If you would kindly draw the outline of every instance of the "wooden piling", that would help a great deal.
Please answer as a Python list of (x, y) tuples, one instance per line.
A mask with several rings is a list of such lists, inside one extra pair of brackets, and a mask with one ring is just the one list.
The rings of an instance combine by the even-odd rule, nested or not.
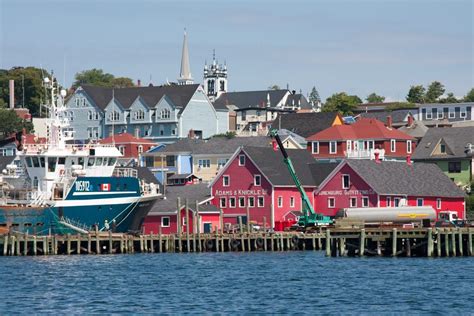
[(366, 236), (365, 229), (361, 229), (360, 234), (359, 254), (359, 256), (364, 256), (365, 252), (365, 242)]
[(159, 241), (158, 252), (161, 253), (162, 251), (162, 229), (160, 224), (159, 227)]
[(468, 228), (468, 254), (469, 256), (473, 256), (474, 255), (473, 252), (474, 252), (473, 249), (473, 232), (472, 228)]
[(27, 231), (24, 236), (24, 242), (23, 255), (26, 256), (28, 255), (28, 231)]
[[(182, 228), (181, 209), (181, 201), (179, 196), (177, 199), (177, 219), (178, 237), (178, 252), (182, 253), (182, 245), (181, 241), (182, 233)], [(174, 245), (176, 246), (175, 243)]]
[(449, 235), (446, 231), (442, 231), (444, 232), (443, 236), (444, 234), (445, 248), (445, 256), (448, 257), (450, 256), (450, 248), (449, 243), (450, 243), (449, 239)]
[(439, 230), (437, 227), (436, 232), (436, 242), (437, 240), (436, 249), (436, 255), (437, 257), (441, 257), (441, 235)]
[(7, 256), (8, 252), (8, 245), (9, 239), (9, 235), (5, 235), (4, 237), (3, 252), (3, 256)]
[(108, 253), (111, 254), (113, 253), (113, 247), (112, 232), (110, 229), (108, 232)]
[(433, 255), (433, 232), (431, 227), (429, 227), (427, 233), (427, 255), (428, 257), (432, 257)]
[(463, 236), (462, 232), (460, 228), (458, 228), (458, 242), (459, 256), (463, 256)]
[(453, 256), (456, 257), (457, 255), (456, 239), (456, 235), (455, 235), (454, 231), (451, 231), (451, 236), (452, 244), (451, 242)]
[(189, 211), (188, 204), (188, 200), (186, 197), (185, 202), (185, 209), (186, 231), (186, 251), (189, 252), (190, 252), (190, 239), (189, 222)]
[(37, 254), (37, 236), (33, 236), (33, 255), (36, 256)]
[(326, 256), (331, 256), (331, 240), (330, 229), (327, 229), (326, 232)]
[(71, 235), (69, 232), (66, 236), (66, 245), (67, 243), (66, 251), (67, 255), (70, 255), (71, 253)]
[(396, 257), (397, 255), (397, 228), (393, 228), (392, 231), (392, 257)]

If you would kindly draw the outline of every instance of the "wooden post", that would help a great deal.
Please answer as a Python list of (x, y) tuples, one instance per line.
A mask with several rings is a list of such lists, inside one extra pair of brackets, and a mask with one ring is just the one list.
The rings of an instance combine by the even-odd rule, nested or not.
[(48, 248), (49, 250), (48, 244), (49, 246), (48, 238), (46, 235), (43, 239), (43, 255), (47, 255), (48, 253)]
[(98, 231), (98, 228), (96, 224), (95, 239), (96, 237), (96, 254), (101, 254), (100, 243)]
[(248, 251), (251, 251), (251, 236), (250, 219), (250, 214), (249, 207), (247, 204), (246, 211), (246, 216), (247, 220), (246, 224), (247, 230), (247, 245)]
[(433, 255), (433, 251), (434, 247), (433, 242), (433, 232), (431, 227), (429, 227), (427, 233), (427, 255), (428, 257), (432, 257)]
[(125, 252), (124, 249), (125, 251), (124, 247), (125, 249), (124, 242), (124, 237), (123, 234), (120, 238), (120, 253), (122, 254)]
[(37, 236), (33, 236), (33, 255), (36, 256), (37, 254)]
[(280, 241), (281, 251), (284, 251), (285, 250), (284, 239), (283, 233), (281, 233), (280, 236)]
[(468, 252), (469, 256), (473, 256), (473, 233), (472, 228), (468, 228)]
[(88, 254), (91, 254), (91, 242), (92, 244), (91, 238), (91, 234), (88, 234), (88, 243), (87, 250)]
[(242, 220), (242, 216), (239, 216), (238, 219), (239, 219), (239, 223), (240, 235), (241, 239), (242, 251), (245, 252), (245, 244), (244, 242), (242, 222), (243, 222)]
[(459, 256), (463, 256), (463, 236), (462, 232), (460, 228), (458, 228), (458, 234)]
[(149, 252), (153, 253), (155, 252), (154, 247), (154, 235), (152, 230), (150, 233), (150, 245)]
[(142, 235), (139, 236), (140, 244), (140, 253), (143, 253), (144, 251), (144, 236)]
[(448, 257), (450, 256), (450, 248), (449, 243), (450, 243), (449, 239), (449, 235), (445, 230), (444, 232), (445, 248), (445, 256)]
[(397, 228), (393, 228), (392, 233), (392, 256), (395, 257), (397, 256)]
[(66, 252), (68, 256), (69, 255), (71, 254), (71, 235), (69, 232), (66, 236), (66, 241), (67, 245), (66, 250), (67, 248)]
[(198, 251), (200, 252), (202, 251), (201, 234), (200, 235), (201, 229), (201, 216), (200, 218), (198, 211), (197, 213), (197, 228), (198, 246)]
[(177, 199), (177, 223), (178, 241), (178, 251), (181, 252), (182, 250), (181, 236), (182, 234), (182, 228), (181, 209), (181, 201), (179, 196)]
[(162, 251), (162, 229), (161, 225), (158, 226), (159, 230), (159, 245), (158, 250), (160, 254)]
[(326, 232), (326, 256), (331, 256), (331, 242), (330, 229), (327, 229)]
[(4, 237), (3, 252), (3, 256), (7, 256), (8, 250), (9, 235), (5, 235)]
[(451, 230), (451, 234), (452, 244), (451, 242), (453, 256), (455, 257), (457, 256), (456, 241), (455, 234), (454, 230)]
[(186, 197), (185, 202), (185, 209), (186, 231), (186, 249), (189, 254), (190, 251), (190, 239), (189, 232), (190, 234), (189, 227), (189, 213), (188, 200)]
[(16, 239), (15, 236), (11, 236), (11, 245), (10, 254), (11, 256), (15, 255), (15, 243)]
[(273, 252), (275, 248), (275, 233), (272, 233), (271, 236), (271, 251)]
[(78, 233), (77, 236), (77, 249), (76, 253), (79, 254), (81, 254), (81, 237), (82, 237), (80, 233)]
[(197, 228), (198, 222), (197, 217), (198, 219), (199, 204), (197, 200), (195, 202), (195, 209), (193, 213), (193, 252), (197, 252), (196, 236), (197, 232)]
[(359, 252), (359, 256), (364, 256), (365, 252), (365, 244), (366, 234), (365, 229), (361, 229), (360, 234), (360, 239)]
[(23, 252), (24, 256), (27, 256), (28, 252), (28, 235), (29, 237), (28, 231), (27, 231), (24, 236), (24, 247)]
[(219, 221), (221, 236), (221, 251), (224, 252), (225, 252), (224, 237), (224, 227), (223, 216), (223, 212), (220, 208)]
[(215, 244), (216, 252), (219, 252), (219, 231), (217, 226), (215, 226)]
[(436, 236), (437, 234), (436, 239), (437, 243), (436, 248), (436, 255), (437, 257), (441, 257), (441, 235), (439, 230), (437, 227), (436, 232)]
[(109, 243), (108, 247), (109, 249), (108, 248), (108, 253), (111, 254), (113, 253), (113, 247), (112, 232), (110, 229), (108, 232), (108, 245)]

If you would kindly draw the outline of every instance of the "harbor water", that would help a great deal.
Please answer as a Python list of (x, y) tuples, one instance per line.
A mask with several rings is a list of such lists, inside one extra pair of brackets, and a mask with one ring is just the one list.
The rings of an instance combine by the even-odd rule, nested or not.
[(474, 281), (474, 266), (472, 258), (440, 258), (436, 259), (420, 258), (328, 258), (321, 252), (254, 253), (148, 254), (123, 255), (23, 257), (0, 257), (1, 295), (0, 306), (1, 314), (49, 313), (72, 314), (113, 313), (125, 314), (134, 313), (200, 314), (207, 313), (237, 313), (242, 314), (281, 313), (328, 314), (351, 313), (469, 314), (474, 312), (472, 285)]

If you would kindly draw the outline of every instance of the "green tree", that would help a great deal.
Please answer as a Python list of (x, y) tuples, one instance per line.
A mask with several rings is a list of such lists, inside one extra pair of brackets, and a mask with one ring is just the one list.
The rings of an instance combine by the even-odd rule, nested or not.
[(464, 102), (474, 102), (474, 88), (472, 88), (466, 95), (463, 99)]
[(309, 95), (308, 99), (311, 104), (318, 104), (316, 103), (321, 102), (321, 99), (319, 93), (315, 87), (313, 85), (313, 87)]
[(129, 78), (123, 77), (117, 77), (119, 78), (114, 78), (112, 82), (115, 89), (116, 88), (124, 88), (133, 87), (135, 86), (133, 80)]
[(269, 85), (268, 90), (279, 90), (281, 89), (279, 85), (275, 84), (274, 84), (270, 86)]
[(370, 94), (366, 97), (366, 101), (369, 103), (381, 103), (385, 101), (385, 97), (383, 96), (381, 96), (377, 95), (375, 92)]
[(411, 109), (416, 108), (416, 104), (408, 102), (394, 102), (390, 104), (385, 108), (388, 112), (401, 109)]
[(442, 103), (458, 103), (459, 101), (454, 95), (451, 91), (450, 93), (448, 93), (446, 97), (438, 99), (439, 102)]
[(417, 85), (415, 86), (411, 86), (407, 96), (406, 99), (408, 102), (413, 103), (424, 103), (425, 92), (425, 88), (421, 85)]
[(0, 125), (0, 131), (1, 139), (5, 138), (9, 136), (13, 133), (22, 131), (24, 127), (28, 133), (33, 131), (33, 127), (32, 123), (21, 119), (17, 115), (13, 110), (7, 109), (0, 109), (0, 122), (3, 122)]
[(433, 81), (428, 87), (425, 97), (425, 102), (433, 103), (438, 101), (439, 97), (443, 95), (445, 91), (445, 88), (443, 84), (437, 81)]
[(81, 85), (88, 84), (86, 85), (91, 85), (105, 87), (112, 87), (113, 85), (114, 76), (112, 74), (106, 73), (101, 69), (93, 69), (89, 70), (85, 70), (76, 74), (75, 77), (75, 81), (72, 86), (76, 88)]
[(353, 95), (349, 95), (344, 92), (333, 94), (333, 95), (326, 99), (326, 101), (321, 111), (328, 112), (332, 112), (337, 111), (344, 115), (352, 115), (357, 106), (363, 102), (358, 96)]

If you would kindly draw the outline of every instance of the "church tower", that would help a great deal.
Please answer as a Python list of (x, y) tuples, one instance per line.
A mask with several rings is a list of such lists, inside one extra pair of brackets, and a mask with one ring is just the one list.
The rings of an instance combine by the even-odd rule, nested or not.
[(212, 102), (219, 97), (223, 93), (227, 92), (228, 88), (227, 83), (227, 68), (226, 64), (222, 65), (217, 63), (215, 56), (215, 52), (214, 50), (212, 64), (208, 66), (206, 62), (204, 69), (204, 88), (207, 95)]
[(184, 36), (182, 52), (182, 54), (180, 76), (178, 79), (178, 83), (181, 85), (185, 85), (192, 84), (194, 83), (193, 79), (191, 75), (189, 59), (189, 55), (186, 30), (185, 28), (184, 32)]

